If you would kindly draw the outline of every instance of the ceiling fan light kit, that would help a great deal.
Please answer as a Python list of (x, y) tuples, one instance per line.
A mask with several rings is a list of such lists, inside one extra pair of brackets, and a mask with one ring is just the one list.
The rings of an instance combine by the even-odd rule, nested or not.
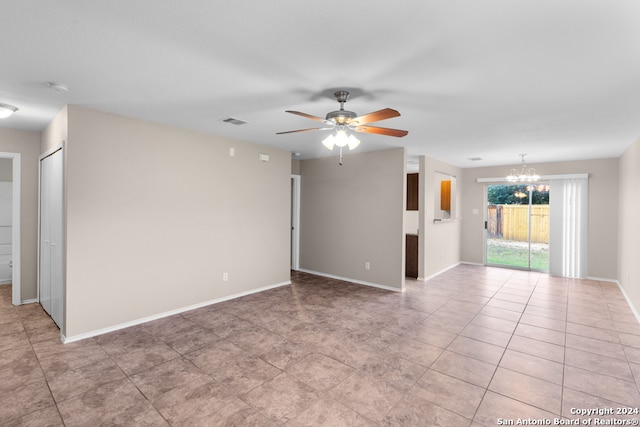
[(322, 142), (325, 147), (331, 150), (336, 146), (341, 147), (348, 146), (350, 150), (352, 150), (358, 147), (361, 141), (352, 134), (348, 134), (346, 130), (342, 129), (337, 129), (335, 134), (331, 134), (326, 138)]
[(342, 164), (342, 148), (348, 146), (351, 151), (360, 145), (360, 141), (351, 132), (357, 132), (399, 137), (403, 137), (407, 135), (409, 131), (371, 126), (366, 125), (374, 122), (400, 116), (398, 111), (388, 108), (380, 110), (360, 116), (358, 116), (355, 112), (344, 109), (344, 105), (348, 99), (349, 95), (349, 91), (338, 91), (333, 94), (340, 105), (339, 110), (328, 112), (323, 120), (323, 118), (296, 111), (288, 110), (285, 112), (293, 114), (323, 123), (326, 127), (321, 127), (302, 129), (290, 131), (278, 132), (276, 134), (284, 134), (313, 131), (318, 130), (334, 130), (335, 132), (331, 134), (322, 141), (323, 145), (331, 151), (337, 145), (340, 149), (340, 164)]

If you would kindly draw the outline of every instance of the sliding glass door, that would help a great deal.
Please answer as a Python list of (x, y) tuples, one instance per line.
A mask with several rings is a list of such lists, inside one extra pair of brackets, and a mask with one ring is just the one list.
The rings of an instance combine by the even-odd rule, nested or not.
[(502, 266), (547, 272), (549, 268), (549, 192), (550, 188), (548, 184), (531, 184), (487, 185), (487, 213), (485, 227), (485, 263), (489, 265)]

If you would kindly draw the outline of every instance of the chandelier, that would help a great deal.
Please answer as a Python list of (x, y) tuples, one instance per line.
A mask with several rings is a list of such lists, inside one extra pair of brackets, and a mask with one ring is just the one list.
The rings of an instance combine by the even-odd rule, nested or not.
[(518, 154), (522, 157), (521, 166), (519, 170), (515, 168), (511, 169), (510, 173), (506, 178), (507, 181), (512, 182), (530, 182), (537, 181), (541, 178), (536, 172), (535, 168), (528, 168), (525, 162), (524, 158), (527, 154)]

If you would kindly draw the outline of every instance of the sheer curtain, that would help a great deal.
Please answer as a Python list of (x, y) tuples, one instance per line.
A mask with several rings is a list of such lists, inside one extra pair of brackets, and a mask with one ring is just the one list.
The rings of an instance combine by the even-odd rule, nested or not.
[(549, 270), (550, 274), (576, 278), (585, 278), (587, 274), (587, 248), (588, 204), (588, 176), (551, 180), (550, 191), (550, 227)]

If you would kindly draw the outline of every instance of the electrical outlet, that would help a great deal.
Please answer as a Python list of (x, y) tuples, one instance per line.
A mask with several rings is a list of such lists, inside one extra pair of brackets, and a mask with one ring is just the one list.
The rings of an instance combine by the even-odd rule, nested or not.
[(370, 262), (365, 262), (365, 268), (366, 270), (370, 270)]
[(229, 274), (228, 272), (224, 272), (223, 275), (222, 280), (224, 281), (228, 281), (229, 279)]

